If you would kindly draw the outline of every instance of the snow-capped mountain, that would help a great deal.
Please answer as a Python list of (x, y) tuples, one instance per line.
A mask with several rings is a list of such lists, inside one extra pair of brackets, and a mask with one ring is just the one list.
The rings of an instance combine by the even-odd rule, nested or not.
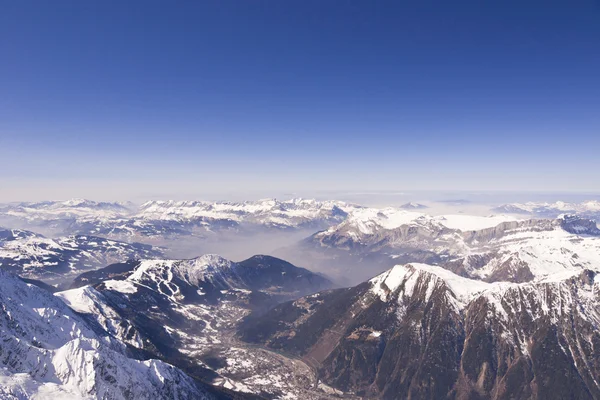
[(396, 399), (400, 398), (557, 399), (571, 398), (584, 399), (600, 399), (600, 365), (592, 360), (600, 358), (600, 285), (597, 264), (594, 270), (572, 268), (566, 273), (552, 275), (525, 283), (488, 283), (459, 276), (443, 268), (424, 264), (397, 265), (374, 278), (355, 287), (324, 292), (280, 305), (268, 313), (245, 320), (238, 332), (240, 339), (298, 356), (318, 371), (324, 382), (338, 390), (368, 398)]
[(361, 246), (379, 242), (380, 238), (388, 235), (396, 230), (405, 228), (424, 229), (439, 231), (467, 231), (478, 230), (493, 227), (503, 222), (516, 220), (516, 218), (503, 215), (484, 217), (461, 215), (452, 215), (432, 216), (421, 213), (392, 208), (379, 209), (367, 208), (352, 212), (345, 221), (322, 232), (315, 233), (312, 237), (313, 241), (329, 242), (334, 238), (340, 239), (344, 237), (348, 239), (347, 246)]
[(132, 203), (110, 202), (99, 202), (82, 199), (73, 199), (65, 201), (54, 201), (14, 203), (0, 206), (0, 220), (3, 224), (30, 230), (42, 231), (44, 233), (50, 233), (55, 236), (79, 234), (94, 234), (106, 236), (111, 233), (120, 234), (118, 227), (126, 223), (135, 211), (135, 207)]
[(417, 262), (440, 265), (464, 276), (492, 282), (499, 281), (526, 282), (536, 276), (559, 271), (572, 266), (583, 269), (600, 262), (600, 232), (595, 222), (581, 217), (564, 215), (556, 219), (533, 219), (521, 220), (502, 215), (485, 217), (459, 215), (429, 216), (424, 214), (393, 209), (375, 210), (365, 209), (350, 215), (343, 223), (311, 236), (295, 246), (285, 249), (291, 258), (295, 259), (294, 254), (301, 254), (307, 259), (319, 260), (321, 266), (339, 259), (352, 270), (341, 270), (341, 275), (357, 271), (355, 282), (399, 263)]
[(317, 227), (327, 226), (342, 221), (349, 211), (359, 208), (358, 206), (336, 201), (320, 201), (305, 199), (295, 199), (284, 201), (272, 199), (236, 203), (232, 202), (166, 201), (151, 201), (143, 204), (136, 217), (148, 220), (156, 220), (185, 222), (210, 226), (211, 222), (218, 221), (229, 221), (233, 226), (242, 225), (253, 225), (282, 228)]
[[(132, 347), (148, 352), (210, 383), (243, 392), (267, 393), (270, 398), (313, 391), (312, 384), (316, 379), (307, 368), (270, 352), (244, 346), (235, 341), (230, 334), (242, 318), (252, 311), (263, 312), (281, 301), (330, 287), (332, 282), (310, 272), (273, 257), (258, 256), (236, 263), (215, 255), (207, 255), (190, 260), (148, 260), (112, 266), (85, 274), (75, 282), (75, 288), (55, 295), (86, 318)], [(297, 380), (289, 378), (298, 375), (306, 383), (299, 385)], [(304, 398), (328, 398), (321, 396)]]
[(594, 221), (572, 216), (565, 216), (554, 220), (529, 220), (503, 223), (495, 227), (464, 235), (463, 249), (455, 252), (445, 259), (440, 265), (465, 276), (474, 277), (490, 282), (499, 281), (526, 282), (564, 271), (591, 269), (600, 264), (600, 232)]
[(209, 393), (205, 386), (171, 365), (155, 359), (135, 359), (136, 354), (132, 352), (122, 343), (90, 325), (58, 298), (44, 290), (26, 283), (0, 269), (0, 398), (7, 399), (172, 399), (213, 399), (218, 397)]
[(12, 218), (24, 221), (32, 225), (53, 225), (66, 224), (76, 222), (80, 223), (89, 222), (89, 223), (107, 221), (127, 215), (131, 214), (134, 206), (130, 203), (112, 202), (100, 202), (83, 199), (73, 199), (65, 201), (25, 202), (21, 203), (8, 204), (0, 207), (0, 216), (4, 218)]
[(129, 259), (151, 258), (162, 255), (162, 250), (149, 245), (136, 243), (126, 243), (93, 236), (70, 236), (51, 239), (29, 231), (0, 229), (0, 268), (14, 273), (26, 278), (39, 279), (49, 282), (66, 280), (69, 276), (73, 277), (86, 270), (97, 268), (112, 263)]
[(378, 209), (364, 208), (350, 213), (346, 220), (325, 230), (314, 234), (295, 245), (280, 249), (276, 254), (287, 257), (293, 261), (302, 259), (314, 269), (324, 269), (335, 279), (348, 278), (348, 284), (355, 284), (398, 263), (419, 262), (439, 264), (459, 248), (464, 249), (464, 235), (471, 231), (492, 227), (506, 221), (516, 221), (515, 217), (502, 215), (483, 217), (463, 215), (453, 215), (431, 216), (423, 213), (393, 208)]
[(21, 203), (0, 207), (0, 219), (13, 226), (25, 227), (29, 229), (39, 228), (62, 234), (90, 234), (118, 238), (135, 236), (152, 237), (184, 235), (193, 235), (200, 236), (224, 230), (245, 231), (253, 231), (257, 229), (323, 229), (344, 220), (348, 212), (361, 207), (338, 201), (319, 201), (307, 199), (294, 199), (282, 201), (273, 199), (239, 202), (169, 201), (149, 201), (137, 208), (131, 203), (105, 203), (76, 199), (61, 202)]
[(600, 201), (594, 200), (590, 200), (579, 203), (573, 203), (558, 201), (553, 203), (541, 202), (514, 203), (504, 204), (494, 208), (492, 212), (511, 214), (522, 214), (534, 217), (549, 218), (555, 218), (563, 214), (571, 214), (593, 219), (600, 218)]
[(133, 206), (131, 203), (113, 202), (99, 202), (91, 200), (81, 199), (71, 199), (64, 201), (24, 202), (5, 205), (0, 208), (1, 211), (6, 214), (30, 219), (48, 219), (60, 217), (89, 216), (94, 216), (110, 218), (116, 215), (121, 215), (130, 213)]

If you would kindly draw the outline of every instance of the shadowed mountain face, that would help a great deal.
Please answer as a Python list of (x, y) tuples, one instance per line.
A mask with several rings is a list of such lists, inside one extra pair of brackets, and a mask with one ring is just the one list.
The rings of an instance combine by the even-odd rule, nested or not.
[(332, 283), (326, 278), (305, 269), (297, 267), (286, 261), (274, 257), (262, 255), (257, 255), (238, 263), (239, 267), (238, 272), (247, 286), (253, 290), (259, 290), (280, 292), (284, 294), (288, 293), (292, 296), (298, 297), (297, 294), (302, 293), (312, 293), (332, 287)]
[(416, 264), (396, 267), (369, 281), (355, 287), (324, 292), (280, 305), (264, 315), (248, 318), (238, 331), (240, 339), (295, 354), (316, 368), (324, 382), (340, 390), (370, 397), (388, 399), (408, 398), (431, 399), (449, 398), (462, 399), (599, 399), (600, 353), (600, 287), (596, 272), (589, 271), (554, 281), (517, 284), (490, 284), (463, 278), (440, 268)]
[(106, 267), (95, 270), (82, 273), (76, 277), (69, 288), (73, 289), (88, 285), (95, 285), (109, 279), (120, 280), (126, 279), (141, 262), (137, 260), (130, 260), (125, 262), (112, 264)]

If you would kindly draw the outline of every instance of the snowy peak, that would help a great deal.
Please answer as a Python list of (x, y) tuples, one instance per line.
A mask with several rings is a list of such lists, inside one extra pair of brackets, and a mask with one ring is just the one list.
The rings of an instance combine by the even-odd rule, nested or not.
[[(498, 283), (492, 284), (485, 290), (481, 292), (478, 296), (494, 307), (498, 319), (510, 320), (520, 313), (526, 313), (531, 320), (535, 320), (548, 317), (553, 324), (559, 324), (569, 317), (575, 315), (591, 323), (595, 326), (600, 326), (600, 282), (596, 277), (599, 271), (584, 270), (580, 273), (569, 276), (558, 274), (539, 281), (518, 284)], [(526, 299), (526, 304), (523, 304), (523, 299)]]
[(397, 296), (411, 297), (418, 293), (422, 294), (421, 302), (427, 303), (436, 289), (443, 291), (448, 290), (452, 298), (456, 300), (464, 306), (470, 301), (475, 294), (489, 288), (489, 284), (483, 282), (461, 277), (451, 272), (440, 267), (424, 264), (413, 263), (405, 265), (398, 265), (374, 278), (369, 281), (373, 293), (380, 297), (381, 301), (388, 301), (392, 295)]
[(75, 198), (66, 201), (60, 202), (56, 202), (54, 205), (57, 207), (90, 208), (88, 209), (101, 209), (119, 211), (126, 212), (130, 209), (126, 206), (131, 204), (130, 203), (114, 202), (101, 202), (85, 199)]
[(401, 209), (409, 210), (426, 209), (428, 208), (428, 206), (418, 203), (413, 202), (409, 202), (400, 206)]
[[(97, 338), (92, 330), (85, 326), (69, 307), (46, 291), (33, 285), (27, 284), (11, 274), (0, 269), (0, 313), (5, 315), (0, 321), (4, 332), (9, 333), (16, 338), (45, 349), (57, 349), (75, 338), (84, 337)], [(82, 327), (77, 327), (78, 323)]]
[(420, 213), (392, 208), (379, 209), (369, 208), (364, 208), (350, 213), (345, 221), (328, 229), (328, 230), (315, 234), (314, 238), (321, 240), (331, 238), (335, 240), (346, 237), (348, 241), (355, 241), (360, 242), (380, 232), (392, 230), (407, 224), (426, 224), (432, 218)]
[(502, 306), (498, 306), (504, 299), (512, 297), (520, 299), (525, 292), (536, 298), (538, 303), (545, 303), (548, 295), (557, 296), (563, 296), (565, 301), (572, 301), (573, 291), (579, 292), (581, 299), (600, 300), (600, 292), (596, 292), (600, 287), (600, 280), (595, 278), (600, 272), (600, 265), (596, 271), (587, 269), (566, 271), (545, 276), (530, 282), (520, 283), (499, 282), (489, 283), (474, 279), (466, 278), (455, 274), (441, 267), (424, 264), (413, 263), (405, 265), (398, 265), (370, 280), (371, 291), (383, 301), (388, 301), (392, 298), (409, 297), (420, 295), (419, 300), (426, 304), (436, 289), (447, 290), (455, 301), (454, 305), (460, 310), (481, 298), (485, 298), (489, 301), (493, 300), (498, 307), (498, 311), (502, 313)]

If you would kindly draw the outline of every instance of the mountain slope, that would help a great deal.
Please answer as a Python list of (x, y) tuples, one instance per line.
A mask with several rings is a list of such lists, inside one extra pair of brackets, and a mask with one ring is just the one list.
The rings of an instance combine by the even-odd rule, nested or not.
[(528, 283), (487, 283), (461, 277), (439, 267), (417, 264), (396, 267), (354, 288), (325, 292), (283, 304), (264, 315), (247, 319), (238, 332), (243, 340), (266, 345), (271, 348), (296, 354), (319, 369), (322, 380), (338, 389), (370, 397), (389, 399), (406, 398), (506, 399), (513, 398), (560, 399), (567, 398), (592, 399), (600, 397), (600, 363), (596, 363), (600, 355), (600, 282), (595, 271), (588, 270), (568, 276)]
[(122, 399), (210, 399), (216, 397), (207, 393), (202, 385), (174, 367), (161, 361), (149, 359), (144, 361), (133, 359), (124, 345), (91, 326), (56, 297), (42, 289), (25, 283), (0, 269), (0, 383), (0, 395), (4, 398), (75, 398), (84, 399), (99, 398)]

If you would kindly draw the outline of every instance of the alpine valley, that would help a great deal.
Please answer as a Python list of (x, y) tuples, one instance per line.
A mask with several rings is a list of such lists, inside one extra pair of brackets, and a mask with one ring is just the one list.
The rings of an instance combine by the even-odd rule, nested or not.
[[(577, 202), (491, 204), (485, 214), (435, 212), (437, 204), (409, 202), (379, 209), (340, 201), (296, 199), (236, 202), (150, 201), (140, 205), (77, 200), (0, 205), (0, 255), (0, 399), (474, 399), (600, 399), (600, 230), (594, 220), (600, 209), (596, 201)], [(225, 238), (269, 237), (273, 242), (273, 254), (245, 256), (241, 261), (202, 251), (187, 257), (198, 246)], [(184, 255), (175, 245), (194, 239)], [(295, 238), (279, 248), (275, 238)]]

